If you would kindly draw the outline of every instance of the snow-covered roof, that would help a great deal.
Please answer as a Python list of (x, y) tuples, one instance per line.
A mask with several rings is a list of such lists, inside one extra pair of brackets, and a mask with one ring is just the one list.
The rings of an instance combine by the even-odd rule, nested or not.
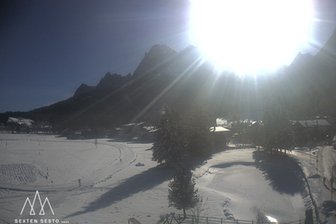
[(227, 125), (229, 123), (226, 119), (220, 118), (216, 118), (216, 125)]
[(135, 126), (139, 126), (144, 124), (144, 122), (139, 122), (137, 123), (132, 123), (124, 124), (121, 126), (128, 127)]
[(323, 119), (316, 119), (312, 120), (305, 120), (297, 121), (298, 123), (304, 127), (308, 128), (309, 127), (326, 126), (331, 126), (331, 125), (327, 120)]
[(143, 126), (143, 128), (147, 131), (151, 133), (152, 132), (156, 132), (158, 129), (156, 127), (152, 126)]
[(22, 118), (9, 117), (7, 122), (10, 123), (14, 123), (19, 125), (23, 125), (30, 126), (32, 125), (34, 121), (30, 119)]
[(259, 125), (263, 125), (263, 122), (261, 121), (252, 121), (250, 125), (249, 126)]
[(221, 126), (217, 126), (215, 127), (211, 127), (209, 128), (210, 132), (229, 132), (230, 130)]

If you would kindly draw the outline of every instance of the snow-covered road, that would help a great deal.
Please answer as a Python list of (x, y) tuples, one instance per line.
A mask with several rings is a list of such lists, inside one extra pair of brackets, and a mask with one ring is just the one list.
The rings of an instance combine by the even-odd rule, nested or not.
[[(332, 176), (332, 171), (336, 177), (335, 169), (334, 172), (333, 168), (336, 164), (336, 150), (333, 149), (332, 146), (319, 146), (311, 150), (307, 149), (302, 149), (293, 151), (292, 155), (298, 158), (305, 173), (310, 186), (311, 192), (315, 202), (315, 206), (318, 213), (317, 215), (321, 222), (330, 223), (336, 223), (336, 217), (333, 211), (336, 207), (335, 198), (336, 200), (336, 190), (331, 191), (331, 184), (330, 180)], [(335, 189), (335, 182), (334, 187)]]

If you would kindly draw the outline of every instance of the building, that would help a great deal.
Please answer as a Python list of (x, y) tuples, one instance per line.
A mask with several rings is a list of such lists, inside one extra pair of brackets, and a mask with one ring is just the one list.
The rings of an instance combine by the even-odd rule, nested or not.
[(216, 151), (221, 149), (222, 148), (226, 147), (228, 141), (231, 136), (231, 131), (228, 129), (224, 127), (220, 126), (214, 126), (209, 128), (210, 134), (211, 132), (211, 137), (213, 142), (214, 148)]
[(30, 119), (22, 118), (9, 117), (7, 121), (7, 128), (13, 133), (29, 133), (31, 132), (33, 127), (34, 121)]
[(320, 142), (325, 142), (323, 141), (329, 142), (332, 137), (333, 133), (332, 125), (325, 119), (311, 119), (309, 120), (305, 120), (291, 121), (293, 129), (294, 139), (296, 145), (303, 145)]

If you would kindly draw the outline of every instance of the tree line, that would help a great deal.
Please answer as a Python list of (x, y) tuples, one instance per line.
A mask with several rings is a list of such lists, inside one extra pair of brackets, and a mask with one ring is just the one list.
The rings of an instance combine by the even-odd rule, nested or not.
[[(171, 109), (165, 108), (157, 125), (158, 129), (155, 136), (152, 151), (152, 159), (173, 169), (174, 173), (172, 180), (169, 183), (169, 189), (168, 193), (169, 205), (183, 211), (186, 216), (186, 210), (194, 207), (199, 200), (198, 192), (195, 188), (195, 181), (192, 175), (192, 169), (195, 164), (207, 158), (212, 152), (212, 143), (209, 129), (211, 123), (209, 118), (205, 112), (198, 108), (194, 108), (185, 113), (178, 113)], [(255, 144), (263, 147), (265, 151), (273, 152), (281, 149), (288, 150), (293, 144), (293, 142), (290, 125), (287, 114), (279, 104), (272, 104), (264, 110), (263, 125), (259, 128), (250, 132), (249, 136)]]

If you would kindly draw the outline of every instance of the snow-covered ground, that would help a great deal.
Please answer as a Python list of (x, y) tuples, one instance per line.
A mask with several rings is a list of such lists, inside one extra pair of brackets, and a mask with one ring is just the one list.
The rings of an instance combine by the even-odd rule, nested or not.
[(30, 218), (28, 208), (23, 216), (19, 214), (27, 196), (33, 199), (35, 190), (39, 190), (42, 198), (48, 196), (57, 218), (75, 223), (127, 223), (128, 218), (135, 217), (150, 223), (156, 222), (161, 214), (165, 214), (175, 210), (168, 208), (167, 197), (167, 185), (171, 174), (167, 170), (157, 167), (156, 163), (151, 160), (151, 151), (147, 151), (153, 144), (134, 144), (122, 142), (111, 142), (107, 139), (99, 139), (95, 145), (95, 140), (70, 140), (53, 136), (33, 135), (22, 135), (0, 134), (0, 141), (0, 221), (12, 223), (15, 218)]
[[(334, 150), (332, 146), (318, 146), (310, 150), (307, 148), (303, 148), (292, 152), (293, 156), (299, 159), (305, 173), (310, 186), (311, 192), (315, 202), (315, 205), (319, 214), (317, 214), (319, 219), (321, 223), (336, 223), (336, 200), (335, 202), (336, 197), (335, 182), (333, 187), (331, 187), (331, 181), (332, 176), (336, 176), (336, 172), (335, 167), (333, 171), (333, 169), (336, 165), (336, 150)], [(332, 175), (332, 171), (334, 174)]]
[[(255, 220), (258, 212), (282, 222), (304, 219), (305, 208), (302, 196), (303, 186), (299, 185), (303, 182), (299, 175), (292, 177), (290, 182), (286, 183), (281, 183), (281, 181), (288, 181), (285, 176), (292, 176), (288, 172), (296, 172), (296, 168), (292, 161), (286, 162), (279, 160), (274, 160), (266, 163), (263, 153), (249, 149), (244, 149), (240, 150), (230, 150), (217, 154), (198, 170), (194, 173), (202, 175), (198, 179), (197, 183), (204, 200), (204, 211), (205, 215), (216, 216), (220, 215), (229, 218), (249, 220)], [(199, 171), (207, 168), (207, 172)]]
[[(48, 197), (55, 213), (54, 217), (48, 211), (45, 218), (57, 218), (74, 223), (126, 223), (130, 217), (134, 217), (143, 223), (156, 223), (160, 216), (172, 212), (179, 212), (167, 206), (168, 182), (172, 175), (171, 171), (161, 167), (151, 160), (151, 144), (140, 144), (121, 142), (113, 142), (106, 139), (90, 140), (69, 140), (53, 136), (0, 134), (0, 222), (9, 223), (14, 223), (14, 219), (31, 218), (28, 208), (21, 217), (20, 212), (27, 197), (33, 198), (35, 190), (39, 190), (42, 198)], [(298, 168), (291, 160), (286, 161), (274, 160), (268, 163), (263, 155), (250, 149), (227, 151), (215, 154), (206, 162), (194, 170), (196, 185), (203, 200), (201, 206), (201, 215), (251, 220), (255, 220), (258, 212), (282, 221), (304, 219), (305, 206), (302, 196), (303, 187), (301, 181)], [(287, 174), (294, 169), (297, 175)], [(290, 178), (287, 184), (282, 183), (286, 178)]]

